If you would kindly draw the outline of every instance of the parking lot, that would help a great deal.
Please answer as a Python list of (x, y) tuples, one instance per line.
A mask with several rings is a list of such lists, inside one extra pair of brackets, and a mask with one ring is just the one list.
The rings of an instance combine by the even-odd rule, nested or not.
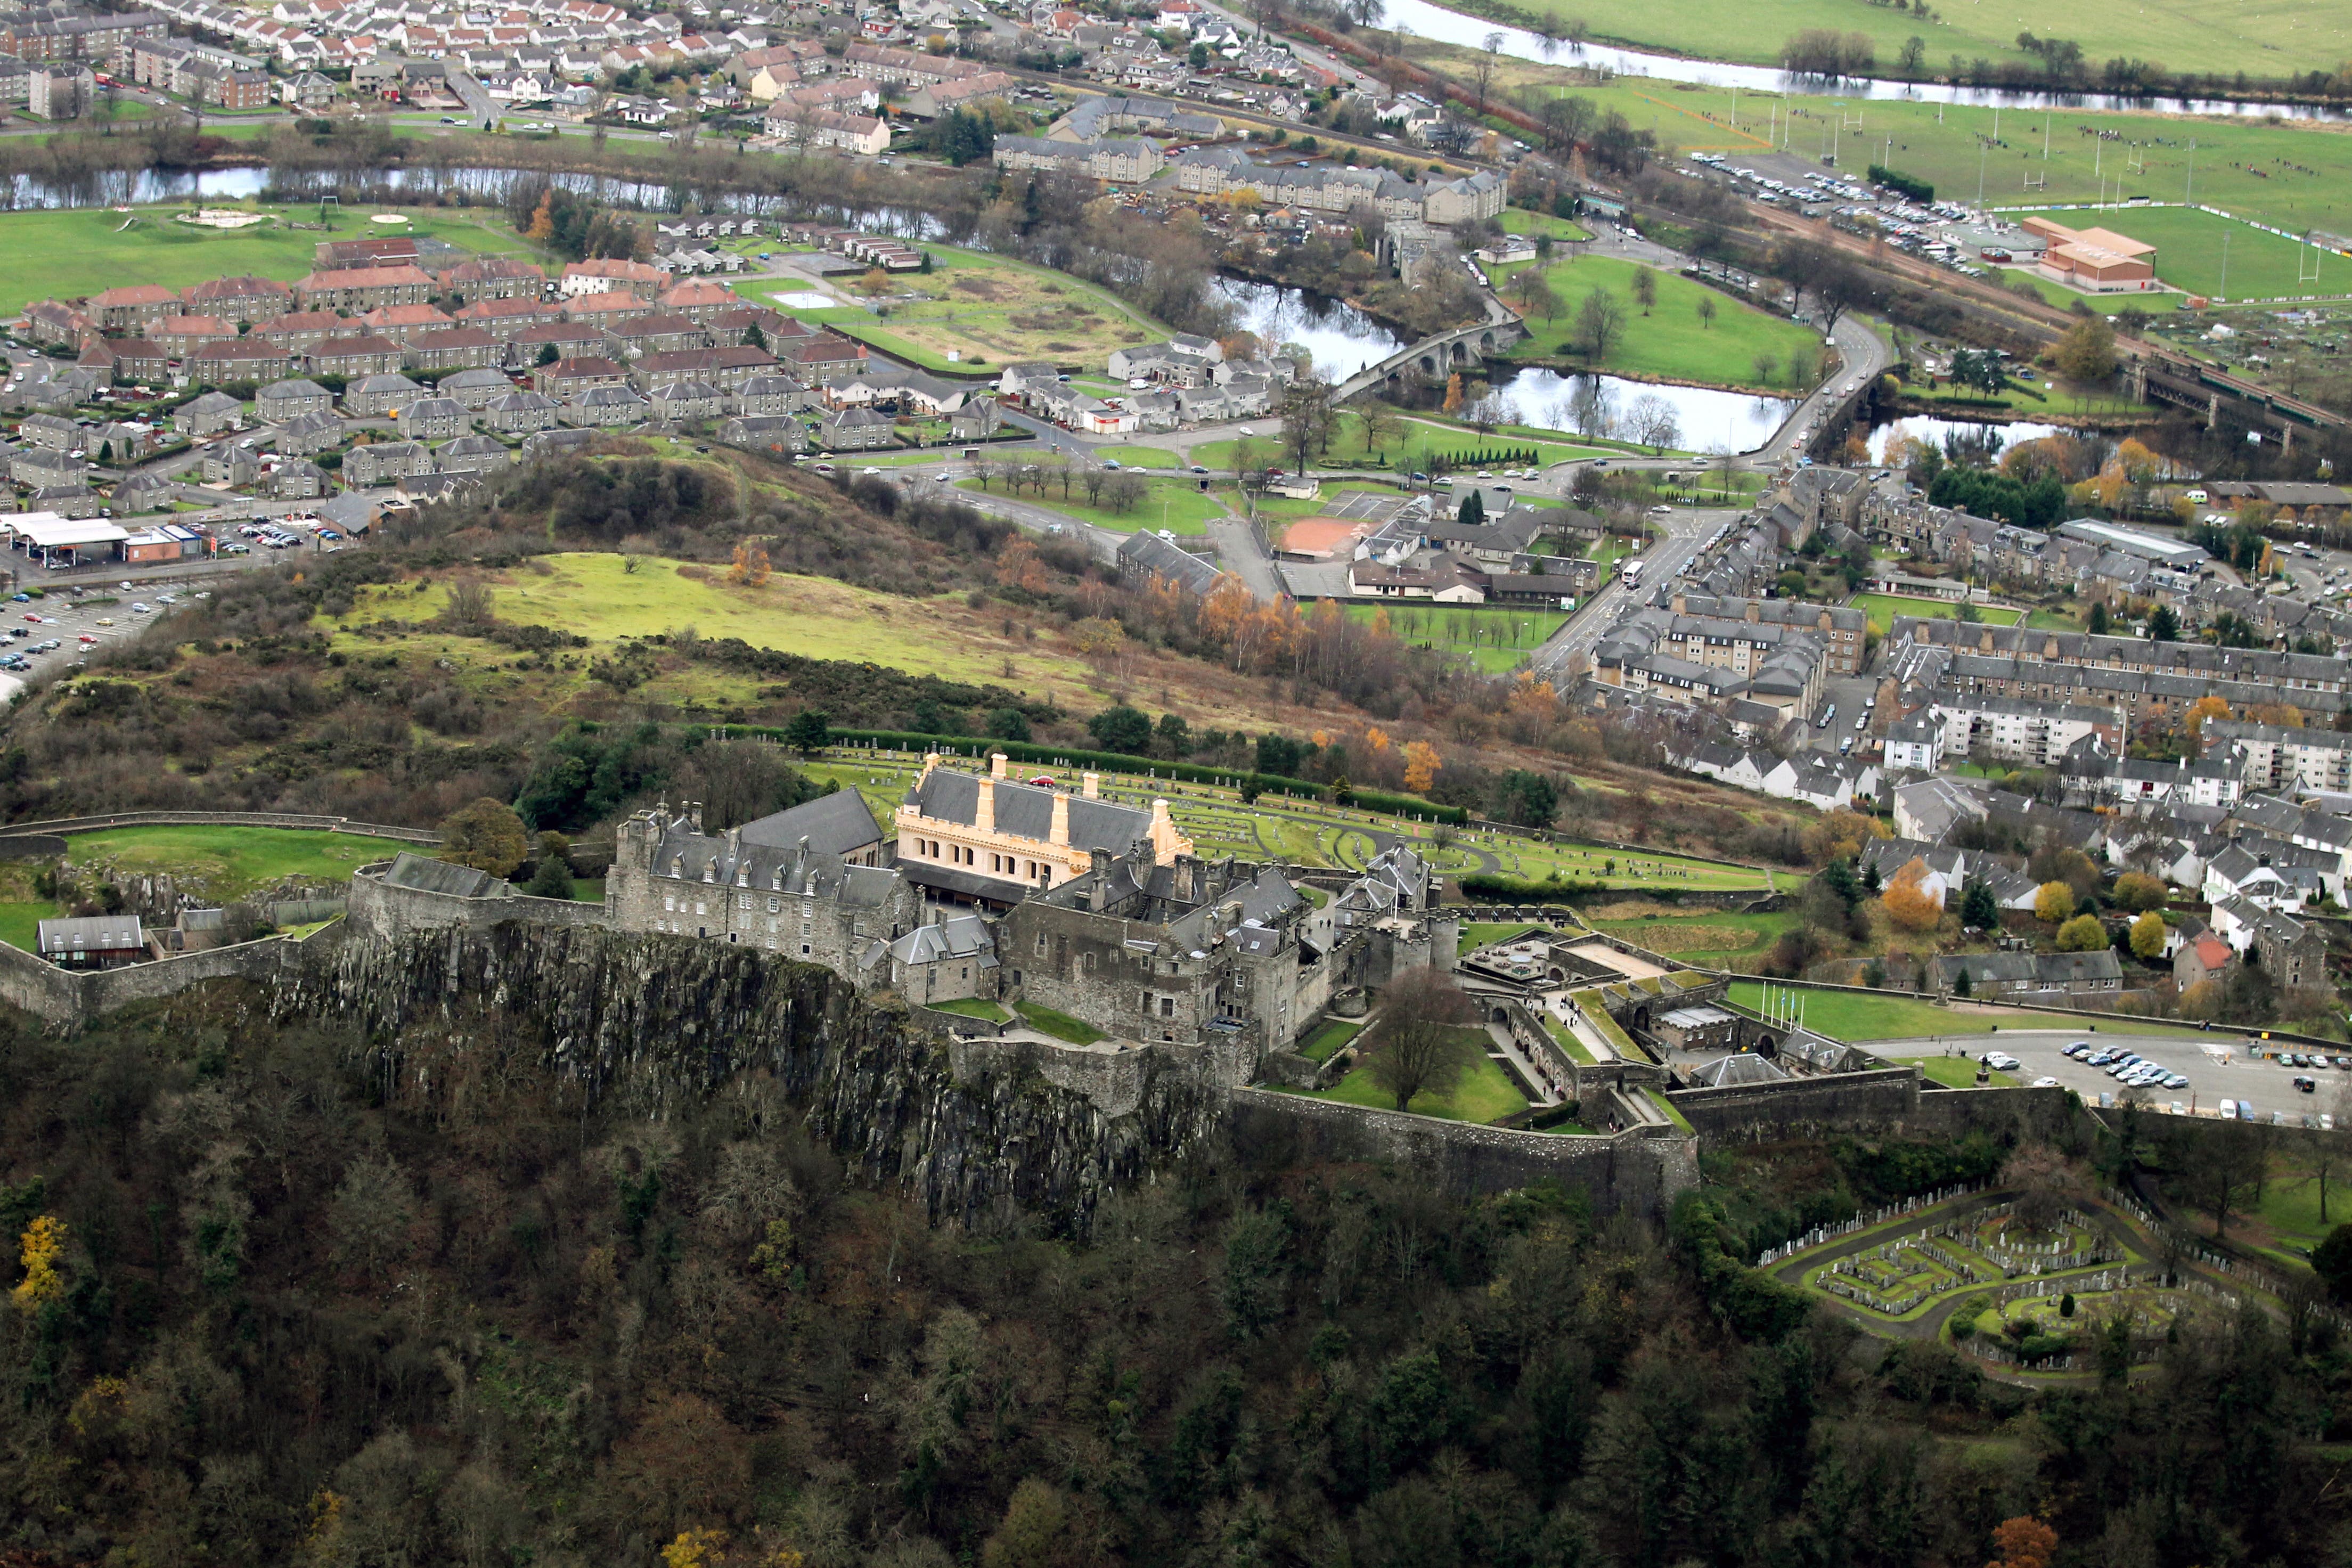
[(167, 588), (145, 597), (150, 590), (125, 586), (122, 579), (99, 584), (85, 584), (73, 590), (52, 589), (37, 599), (23, 593), (0, 602), (5, 608), (5, 627), (0, 627), (0, 670), (10, 679), (9, 694), (26, 678), (58, 673), (76, 667), (91, 653), (138, 635), (153, 616), (193, 596), (208, 596), (208, 591)]
[[(2006, 1052), (2021, 1062), (2011, 1076), (2029, 1086), (2049, 1077), (2096, 1106), (2103, 1092), (2121, 1101), (2123, 1088), (2105, 1070), (2063, 1054), (2076, 1040), (2131, 1052), (2189, 1079), (2187, 1088), (2144, 1090), (2145, 1102), (2156, 1108), (2210, 1114), (2224, 1100), (2251, 1103), (2256, 1120), (2302, 1126), (2305, 1117), (2338, 1116), (2339, 1099), (2352, 1104), (2352, 1069), (2294, 1068), (2255, 1057), (2240, 1031), (2218, 1029), (2200, 1035), (2136, 1035), (2107, 1026), (2093, 1031), (2001, 1031), (1996, 1035), (1944, 1037), (1927, 1046), (1927, 1052), (1979, 1058), (1991, 1049)], [(2315, 1080), (2315, 1092), (2303, 1093), (2294, 1086), (2297, 1077)], [(2329, 1057), (2352, 1062), (2352, 1047)], [(1890, 1044), (1869, 1048), (1902, 1055)]]

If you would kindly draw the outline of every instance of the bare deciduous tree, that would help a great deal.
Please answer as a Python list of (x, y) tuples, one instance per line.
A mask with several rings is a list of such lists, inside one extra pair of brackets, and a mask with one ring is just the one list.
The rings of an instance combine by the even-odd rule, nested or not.
[(1407, 1110), (1413, 1097), (1423, 1092), (1444, 1093), (1468, 1070), (1478, 1052), (1464, 1033), (1475, 1016), (1475, 1005), (1446, 974), (1432, 969), (1412, 970), (1391, 984), (1382, 999), (1377, 1040), (1367, 1062), (1373, 1082), (1395, 1098), (1397, 1110)]

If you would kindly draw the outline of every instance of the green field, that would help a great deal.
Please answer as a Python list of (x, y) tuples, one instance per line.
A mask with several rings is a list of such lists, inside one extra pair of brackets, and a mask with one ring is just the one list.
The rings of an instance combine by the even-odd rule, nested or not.
[(388, 859), (406, 846), (383, 838), (310, 830), (226, 826), (157, 826), (127, 827), (71, 837), (68, 841), (70, 861), (79, 867), (102, 861), (127, 874), (166, 874), (205, 897), (228, 900), (289, 878), (323, 883), (346, 881), (359, 865)]
[[(1464, 1035), (1474, 1036), (1478, 1053), (1471, 1068), (1445, 1095), (1425, 1092), (1414, 1097), (1409, 1109), (1415, 1114), (1487, 1125), (1526, 1109), (1528, 1102), (1502, 1067), (1484, 1053), (1489, 1043), (1483, 1030), (1463, 1030)], [(1308, 1096), (1378, 1110), (1395, 1110), (1395, 1097), (1373, 1081), (1368, 1066), (1359, 1065), (1330, 1089)]]
[(1182, 462), (1175, 452), (1151, 447), (1119, 445), (1107, 445), (1093, 447), (1093, 455), (1097, 459), (1108, 462), (1115, 461), (1126, 467), (1154, 468), (1173, 468), (1182, 466)]
[(1570, 618), (1565, 613), (1518, 609), (1446, 609), (1354, 604), (1346, 607), (1349, 618), (1372, 625), (1382, 624), (1408, 644), (1466, 656), (1483, 671), (1498, 674), (1517, 667)]
[(1588, 240), (1592, 237), (1586, 228), (1571, 221), (1518, 207), (1507, 207), (1497, 220), (1507, 233), (1536, 237), (1549, 237), (1557, 241), (1573, 242)]
[(53, 903), (42, 900), (0, 901), (0, 942), (26, 952), (37, 952), (37, 924), (42, 920), (58, 918), (63, 911)]
[[(1204, 535), (1210, 520), (1228, 515), (1213, 492), (1202, 492), (1192, 479), (1150, 479), (1145, 499), (1131, 511), (1115, 511), (1106, 505), (1087, 505), (1083, 489), (1074, 481), (1068, 498), (1065, 500), (1058, 481), (1051, 483), (1042, 492), (1034, 489), (1021, 490), (1017, 499), (1110, 531), (1127, 533), (1164, 529), (1176, 535)], [(958, 480), (957, 488), (979, 493), (983, 488), (977, 479)], [(1009, 493), (1002, 482), (992, 480), (988, 488), (995, 493)]]
[[(1802, 1022), (1807, 1028), (1842, 1041), (1866, 1044), (1874, 1040), (1916, 1038), (2022, 1030), (2088, 1031), (2094, 1022), (2133, 1034), (2187, 1035), (2196, 1031), (2116, 1016), (2112, 1022), (2001, 1008), (1948, 1008), (1909, 996), (1804, 991)], [(1731, 1002), (1754, 1010), (1763, 996), (1761, 982), (1734, 981), (1730, 988)]]
[[(1848, 606), (1865, 609), (1870, 630), (1883, 637), (1889, 629), (1892, 617), (1898, 615), (1920, 618), (1956, 619), (1958, 605), (1941, 600), (1878, 594), (1859, 594), (1848, 599)], [(1978, 605), (1977, 617), (1983, 625), (2015, 626), (2021, 616), (2016, 610)]]
[(1093, 1044), (1106, 1037), (1101, 1031), (1073, 1016), (1036, 1004), (1018, 1002), (1013, 1005), (1014, 1011), (1031, 1028), (1057, 1039), (1078, 1045)]
[[(1816, 332), (1674, 273), (1653, 269), (1657, 299), (1646, 315), (1633, 297), (1635, 264), (1613, 257), (1589, 256), (1554, 261), (1544, 268), (1544, 278), (1560, 301), (1556, 316), (1529, 321), (1531, 335), (1507, 352), (1512, 360), (1570, 358), (1580, 366), (1686, 382), (1780, 392), (1813, 386), (1821, 342)], [(1562, 348), (1577, 336), (1576, 314), (1584, 298), (1597, 289), (1608, 289), (1624, 310), (1622, 340), (1597, 363)], [(1696, 308), (1702, 299), (1712, 300), (1717, 314), (1711, 324), (1701, 320)], [(1759, 379), (1758, 356), (1767, 356), (1775, 367), (1769, 382)], [(1802, 372), (1801, 379), (1791, 375), (1791, 360)], [(1496, 268), (1497, 273), (1515, 273), (1523, 268)], [(1507, 300), (1511, 290), (1497, 279)]]
[[(1874, 45), (1877, 72), (1892, 75), (1906, 40), (1917, 35), (1927, 44), (1926, 72), (1940, 78), (1954, 59), (2034, 64), (2016, 44), (2021, 26), (2078, 42), (2095, 81), (2098, 63), (2118, 56), (2157, 62), (2176, 74), (2245, 72), (2252, 79), (2276, 79), (2352, 57), (2352, 27), (2342, 10), (2274, 3), (2224, 11), (2187, 0), (2092, 0), (2045, 15), (1938, 6), (1931, 22), (1889, 8), (1854, 6), (1832, 0), (1788, 0), (1769, 7), (1727, 7), (1701, 0), (1519, 0), (1507, 7), (1456, 2), (1447, 8), (1476, 15), (1499, 15), (1521, 26), (1548, 10), (1564, 29), (1571, 19), (1588, 24), (1592, 37), (1707, 59), (1778, 65), (1781, 46), (1793, 34), (1811, 27), (1866, 35)], [(1742, 94), (1738, 126), (1763, 135), (1769, 94)], [(1541, 71), (1533, 62), (1511, 60), (1497, 79), (1517, 83)], [(1678, 84), (1644, 78), (1619, 78), (1643, 83), (1665, 99)], [(1415, 40), (1409, 54), (1444, 53)], [(1563, 47), (1559, 62), (1573, 64), (1576, 57)]]
[[(2297, 234), (2313, 227), (2352, 234), (2352, 140), (2326, 121), (2200, 119), (2067, 108), (2053, 116), (2045, 164), (2042, 110), (1910, 102), (1888, 95), (1861, 100), (1739, 93), (1738, 132), (1729, 125), (1735, 98), (1729, 89), (1626, 77), (1596, 87), (1571, 79), (1565, 68), (1506, 60), (1499, 79), (1524, 86), (1528, 96), (1571, 90), (1657, 134), (1663, 147), (1738, 155), (1762, 152), (1769, 134), (1799, 156), (1825, 159), (1836, 145), (1841, 166), (1861, 169), (1858, 143), (1874, 162), (1891, 157), (1894, 167), (1934, 184), (1938, 197), (1975, 203), (1982, 163), (1984, 203), (1993, 207), (2117, 201), (2117, 193), (2170, 203), (2192, 200)], [(2128, 233), (2154, 208), (2113, 209), (2072, 215), (2076, 226), (2095, 223)], [(1890, 17), (1887, 9), (1841, 6), (1841, 32)], [(1948, 66), (1940, 19), (1926, 32), (1935, 69)], [(2330, 257), (2322, 268), (2342, 268), (2332, 289), (2352, 290), (2352, 261)], [(2243, 237), (2231, 243), (2231, 289), (2242, 293), (2236, 251)], [(2066, 21), (2054, 18), (2038, 32), (2074, 36)], [(2158, 274), (2170, 282), (2165, 253), (2158, 249)], [(2113, 132), (2114, 139), (2096, 141), (2085, 129)], [(2028, 178), (2048, 180), (2044, 190), (2028, 189)], [(1786, 36), (1775, 13), (1773, 43)], [(2002, 145), (1979, 148), (1997, 131)], [(2196, 142), (2192, 190), (2189, 142)], [(2270, 69), (2287, 68), (2272, 54)]]
[(2305, 1263), (2308, 1249), (2317, 1245), (2334, 1227), (2352, 1220), (2352, 1187), (2338, 1172), (2331, 1171), (2327, 1187), (2327, 1215), (2324, 1223), (2320, 1216), (2320, 1187), (2301, 1151), (2272, 1157), (2272, 1174), (2264, 1185), (2257, 1216), (2271, 1233), (2269, 1243), (2262, 1248), (2284, 1260)]
[(1326, 1020), (1296, 1047), (1297, 1053), (1320, 1065), (1327, 1061), (1358, 1035), (1365, 1026), (1361, 1023), (1333, 1018)]
[[(2159, 281), (2200, 296), (2242, 300), (2352, 292), (2352, 261), (2192, 207), (2154, 207), (2047, 214), (2053, 220), (2074, 226), (2102, 226), (2157, 247), (2154, 264)], [(2043, 291), (2062, 302), (2074, 297), (2073, 291), (2053, 287)], [(2031, 214), (2008, 213), (2003, 218), (2016, 223)], [(2313, 258), (2318, 261), (2316, 283), (2311, 279)], [(2352, 176), (2348, 167), (2338, 177)]]
[[(1432, 458), (1447, 458), (1458, 478), (1475, 455), (1502, 447), (1533, 448), (1537, 467), (1597, 457), (1612, 457), (1635, 449), (1629, 443), (1559, 438), (1559, 433), (1525, 426), (1502, 426), (1486, 433), (1465, 424), (1437, 417), (1404, 416), (1398, 422), (1398, 433), (1374, 450), (1365, 445), (1360, 420), (1350, 412), (1343, 412), (1329, 447), (1310, 455), (1309, 467), (1318, 470), (1384, 468), (1408, 473), (1429, 470)], [(1219, 473), (1231, 474), (1235, 441), (1224, 440), (1202, 444), (1191, 449), (1191, 460)], [(1283, 466), (1286, 460), (1274, 437), (1278, 426), (1270, 420), (1249, 443), (1253, 464)]]
[(1760, 956), (1797, 920), (1793, 912), (1749, 913), (1736, 911), (1710, 911), (1702, 913), (1617, 920), (1589, 920), (1592, 928), (1680, 962), (1705, 967), (1723, 967), (1740, 959)]
[[(885, 296), (884, 315), (855, 304), (812, 310), (776, 304), (788, 314), (835, 328), (929, 371), (954, 371), (1034, 359), (1100, 369), (1113, 350), (1168, 337), (1171, 331), (1108, 291), (1062, 273), (1002, 258), (945, 246), (926, 245), (932, 265), (929, 272), (901, 274), (889, 280), (894, 289), (923, 296), (912, 303)], [(810, 289), (810, 285), (763, 279), (744, 284), (740, 290), (767, 303)]]
[[(156, 283), (175, 289), (244, 272), (289, 281), (311, 271), (314, 246), (321, 240), (353, 237), (368, 226), (354, 215), (342, 218), (332, 234), (289, 230), (274, 222), (252, 230), (219, 231), (173, 222), (170, 215), (185, 207), (141, 207), (132, 215), (90, 208), (0, 215), (0, 251), (14, 258), (0, 275), (0, 312), (13, 313), (39, 299), (78, 297), (135, 283)], [(422, 213), (405, 232), (441, 238), (466, 249), (530, 257), (532, 247), (505, 226), (499, 214), (441, 210)], [(286, 210), (226, 202), (209, 205), (268, 212)]]

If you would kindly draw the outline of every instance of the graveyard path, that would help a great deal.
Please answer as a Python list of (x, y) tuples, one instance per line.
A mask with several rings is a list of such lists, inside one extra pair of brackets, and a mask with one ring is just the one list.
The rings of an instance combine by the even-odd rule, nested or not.
[[(1802, 1276), (1822, 1266), (1888, 1244), (1929, 1215), (1937, 1222), (1962, 1217), (2016, 1196), (2012, 1191), (1985, 1191), (1954, 1203), (1950, 1207), (1924, 1210), (1906, 1217), (1913, 1225), (1895, 1220), (1769, 1266), (1765, 1272), (1779, 1282), (1803, 1289), (1876, 1338), (1905, 1341), (1938, 1341), (1947, 1321), (1961, 1302), (1979, 1290), (1997, 1288), (1991, 1285), (1958, 1289), (1915, 1320), (1896, 1321), (1868, 1311), (1852, 1302), (1802, 1286)], [(2161, 1257), (2164, 1248), (2129, 1215), (2099, 1201), (2089, 1211), (2110, 1237), (2147, 1261)], [(1988, 1379), (2021, 1387), (2042, 1388), (2095, 1383), (2096, 1373), (2026, 1373), (1986, 1363), (1972, 1357), (1967, 1363)], [(2183, 1270), (2230, 1289), (2239, 1286), (2185, 1258), (2179, 1262)], [(2101, 1265), (2040, 1277), (2058, 1281), (2098, 1273)], [(2131, 1377), (2151, 1376), (2159, 1369), (2151, 1364), (2133, 1367)]]

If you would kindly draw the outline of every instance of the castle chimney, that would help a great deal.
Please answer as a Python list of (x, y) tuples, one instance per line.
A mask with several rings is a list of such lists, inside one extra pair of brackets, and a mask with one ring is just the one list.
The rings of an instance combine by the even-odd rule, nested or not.
[(1008, 760), (1007, 755), (1000, 752), (991, 754), (991, 778), (1001, 780), (1007, 778)]
[(1054, 795), (1048, 842), (1055, 846), (1066, 847), (1070, 844), (1069, 797), (1066, 793), (1057, 790)]
[(703, 817), (702, 804), (698, 802), (689, 804), (689, 817), (691, 828), (696, 834), (703, 833)]
[(1097, 773), (1088, 773), (1082, 774), (1081, 782), (1083, 797), (1088, 799), (1097, 799), (1099, 795), (1100, 775)]
[(993, 791), (996, 778), (1001, 777), (1004, 760), (1000, 754), (994, 761), (998, 771), (994, 776), (982, 777), (978, 782), (978, 794), (974, 826), (980, 833), (994, 832), (994, 810)]

